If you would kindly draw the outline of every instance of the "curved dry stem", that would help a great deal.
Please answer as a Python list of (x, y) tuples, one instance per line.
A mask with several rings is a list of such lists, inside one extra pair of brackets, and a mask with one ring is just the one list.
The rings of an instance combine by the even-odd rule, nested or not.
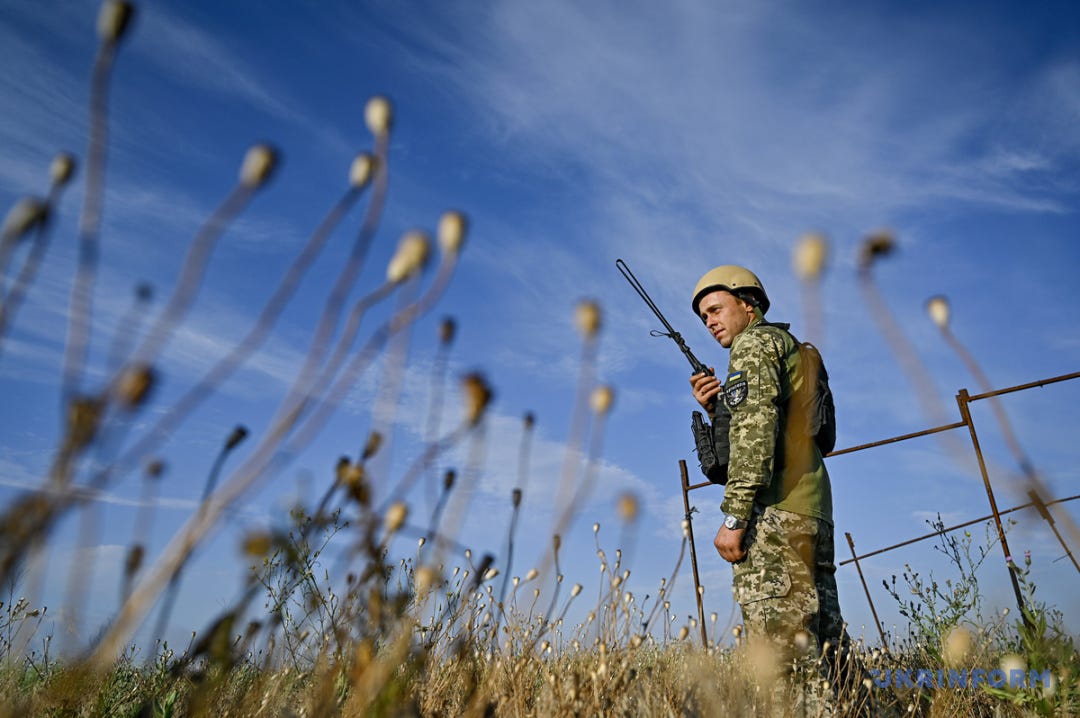
[(99, 47), (92, 71), (89, 101), (89, 139), (87, 157), (86, 186), (79, 226), (78, 264), (70, 298), (69, 318), (62, 370), (61, 398), (63, 408), (78, 391), (89, 346), (93, 296), (99, 250), (98, 243), (104, 194), (104, 184), (108, 131), (108, 92), (110, 75), (117, 48), (117, 42), (105, 40)]

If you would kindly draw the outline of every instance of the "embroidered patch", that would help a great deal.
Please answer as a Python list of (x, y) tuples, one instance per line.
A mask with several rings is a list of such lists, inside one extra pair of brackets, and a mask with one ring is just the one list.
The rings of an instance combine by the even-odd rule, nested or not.
[(733, 381), (729, 380), (724, 387), (724, 392), (725, 402), (729, 408), (733, 408), (741, 404), (747, 398), (748, 390), (748, 384), (739, 371), (739, 380)]

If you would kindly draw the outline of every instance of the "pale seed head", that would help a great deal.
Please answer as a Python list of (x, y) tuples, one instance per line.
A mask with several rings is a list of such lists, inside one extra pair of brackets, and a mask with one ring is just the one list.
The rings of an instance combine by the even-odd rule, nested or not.
[(270, 177), (275, 169), (278, 162), (278, 152), (268, 144), (256, 144), (247, 151), (243, 160), (239, 175), (241, 184), (252, 189), (262, 186)]
[(48, 210), (47, 205), (41, 200), (35, 197), (26, 197), (18, 201), (9, 211), (0, 230), (0, 238), (7, 240), (18, 238), (46, 220)]
[(366, 126), (375, 136), (382, 136), (388, 134), (391, 128), (393, 120), (393, 110), (390, 100), (384, 96), (374, 96), (367, 102), (364, 113)]
[(575, 325), (584, 338), (591, 339), (597, 334), (601, 326), (601, 311), (599, 306), (595, 301), (589, 300), (583, 300), (576, 304), (574, 318)]
[(452, 210), (444, 213), (440, 218), (437, 229), (437, 239), (440, 249), (447, 254), (455, 254), (459, 252), (465, 238), (468, 226), (468, 219), (460, 212)]
[(386, 530), (390, 533), (396, 532), (403, 526), (408, 514), (407, 506), (402, 502), (396, 502), (388, 508), (385, 519)]
[(944, 636), (943, 657), (947, 666), (958, 666), (963, 664), (973, 646), (973, 636), (969, 630), (961, 626), (955, 626)]
[(102, 6), (98, 16), (97, 32), (100, 38), (107, 43), (115, 43), (121, 39), (130, 25), (134, 12), (133, 4), (117, 0), (107, 0)]
[(399, 283), (410, 277), (425, 267), (430, 254), (430, 240), (424, 231), (412, 230), (405, 233), (400, 241), (397, 249), (387, 268), (387, 280), (393, 283)]
[(74, 158), (70, 153), (62, 152), (55, 156), (50, 165), (50, 179), (53, 185), (58, 187), (66, 185), (74, 175), (76, 163)]
[(614, 398), (614, 392), (613, 388), (607, 385), (602, 385), (593, 390), (590, 397), (590, 405), (594, 413), (601, 415), (606, 414), (611, 408)]
[(1014, 671), (1019, 671), (1026, 674), (1028, 669), (1027, 663), (1023, 656), (1014, 653), (1010, 653), (1003, 656), (1000, 661), (1000, 667), (1007, 677), (1011, 677)]
[(796, 274), (802, 281), (813, 281), (819, 279), (825, 268), (828, 256), (828, 242), (824, 235), (817, 233), (811, 233), (803, 236), (798, 243), (793, 254), (793, 267)]
[(434, 570), (427, 566), (423, 566), (415, 572), (415, 582), (417, 594), (422, 597), (428, 593), (436, 581), (436, 575)]
[(374, 174), (375, 169), (377, 165), (377, 159), (369, 153), (365, 152), (360, 152), (356, 156), (350, 166), (349, 175), (349, 182), (351, 186), (357, 189), (361, 189), (369, 183)]
[(940, 329), (946, 329), (949, 324), (951, 314), (949, 302), (943, 295), (938, 295), (929, 299), (926, 304), (926, 309), (929, 316), (933, 323)]

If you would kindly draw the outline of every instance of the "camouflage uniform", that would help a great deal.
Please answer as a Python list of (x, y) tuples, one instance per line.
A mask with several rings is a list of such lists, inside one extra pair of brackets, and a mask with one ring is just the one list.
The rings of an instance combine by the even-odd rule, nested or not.
[(728, 373), (722, 396), (731, 413), (728, 479), (722, 509), (727, 514), (749, 521), (745, 537), (746, 558), (733, 564), (735, 596), (741, 607), (748, 640), (765, 640), (782, 666), (807, 665), (818, 657), (828, 641), (825, 663), (833, 663), (835, 648), (849, 646), (839, 607), (835, 579), (831, 492), (828, 473), (808, 428), (809, 414), (804, 409), (814, 390), (814, 380), (802, 376), (797, 343), (783, 328), (761, 322), (760, 316), (731, 342)]

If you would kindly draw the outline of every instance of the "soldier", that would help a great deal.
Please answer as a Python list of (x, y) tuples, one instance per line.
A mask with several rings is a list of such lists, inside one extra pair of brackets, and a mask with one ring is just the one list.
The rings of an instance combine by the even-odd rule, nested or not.
[(805, 392), (815, 392), (816, 377), (808, 377), (800, 362), (799, 344), (783, 326), (764, 321), (771, 302), (757, 276), (743, 267), (727, 265), (713, 268), (700, 279), (693, 293), (692, 308), (719, 344), (730, 350), (726, 380), (700, 372), (690, 378), (694, 398), (715, 419), (721, 401), (730, 412), (728, 478), (722, 508), (725, 516), (713, 542), (721, 557), (733, 565), (735, 598), (740, 604), (748, 640), (766, 640), (780, 665), (805, 664), (823, 654), (824, 664), (834, 664), (836, 648), (849, 644), (839, 609), (835, 578), (832, 502), (829, 476), (811, 432)]

